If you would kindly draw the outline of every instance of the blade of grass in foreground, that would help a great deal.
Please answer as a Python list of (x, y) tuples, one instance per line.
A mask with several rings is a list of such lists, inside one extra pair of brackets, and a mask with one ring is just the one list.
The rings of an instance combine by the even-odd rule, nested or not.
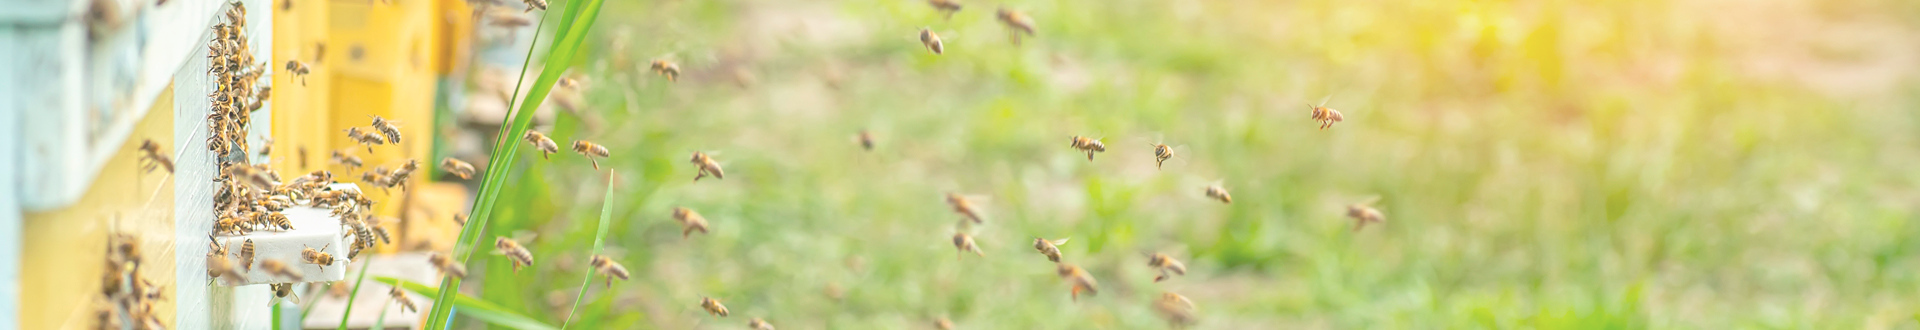
[[(525, 133), (533, 118), (532, 114), (564, 72), (585, 39), (586, 32), (597, 18), (597, 14), (604, 0), (576, 0), (568, 2), (568, 7), (583, 6), (578, 10), (569, 9), (569, 25), (555, 27), (569, 31), (550, 46), (549, 54), (544, 60), (542, 72), (517, 110), (510, 109), (511, 123), (502, 123), (512, 128), (497, 139), (486, 176), (472, 210), (469, 225), (464, 228), (453, 252), (454, 257), (463, 265), (472, 253), (472, 248), (483, 234), (495, 201), (506, 179), (505, 169), (510, 168), (516, 158), (520, 143), (508, 142)], [(428, 329), (441, 329), (446, 327), (453, 314), (451, 305), (436, 304), (428, 320)], [(462, 280), (457, 278), (447, 277), (442, 280), (436, 301), (444, 300), (449, 292), (456, 291)]]
[[(598, 226), (590, 256), (596, 256), (601, 253), (605, 236), (608, 230), (612, 206), (611, 195), (613, 191), (617, 171), (609, 170), (607, 178), (607, 189), (603, 199), (603, 203)], [(579, 305), (590, 285), (595, 274), (589, 270), (585, 275), (578, 293), (561, 328), (566, 329)]]
[[(512, 311), (505, 307), (481, 300), (465, 294), (455, 294), (450, 300), (436, 300), (433, 304), (437, 306), (441, 305), (458, 306), (464, 314), (488, 323), (504, 327), (516, 329), (543, 330), (551, 330), (556, 328), (532, 318)], [(395, 286), (405, 290), (428, 296), (438, 296), (439, 291), (434, 288), (418, 283), (403, 281), (396, 278), (381, 276), (376, 276), (375, 281)]]
[(349, 295), (338, 329), (343, 330), (347, 329), (347, 324), (357, 294), (366, 276), (366, 272), (371, 266), (373, 258), (369, 257), (363, 265), (354, 283)]

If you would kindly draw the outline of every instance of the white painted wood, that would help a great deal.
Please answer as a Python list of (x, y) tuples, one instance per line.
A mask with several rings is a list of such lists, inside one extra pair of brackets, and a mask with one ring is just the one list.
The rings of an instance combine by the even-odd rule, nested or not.
[[(23, 212), (19, 204), (21, 174), (19, 144), (21, 131), (19, 113), (5, 110), (6, 101), (0, 101), (0, 261), (0, 296), (0, 320), (19, 320), (21, 281), (21, 233), (23, 229)], [(11, 70), (15, 68), (4, 64), (4, 60), (0, 60), (0, 100), (14, 100), (18, 99), (19, 81), (6, 77), (16, 77)], [(23, 46), (12, 28), (0, 28), (0, 49), (16, 49)]]
[[(207, 150), (207, 117), (211, 105), (206, 96), (214, 86), (208, 73), (207, 48), (210, 26), (215, 23), (216, 15), (224, 10), (219, 0), (169, 0), (169, 6), (182, 1), (182, 15), (198, 17), (182, 18), (182, 22), (202, 22), (183, 28), (154, 27), (171, 30), (187, 38), (179, 49), (188, 52), (171, 64), (169, 83), (174, 87), (174, 129), (175, 145), (181, 156), (176, 160), (175, 203), (176, 247), (176, 329), (271, 329), (272, 325), (270, 301), (274, 298), (265, 284), (234, 287), (206, 285), (205, 260), (207, 244), (186, 244), (206, 241), (214, 220), (212, 179), (218, 172), (211, 152)], [(271, 46), (270, 0), (247, 0), (249, 45), (258, 59), (269, 59)], [(264, 134), (271, 129), (261, 118), (272, 109), (264, 109), (254, 115), (255, 121), (249, 130)], [(211, 4), (209, 8), (194, 7)]]

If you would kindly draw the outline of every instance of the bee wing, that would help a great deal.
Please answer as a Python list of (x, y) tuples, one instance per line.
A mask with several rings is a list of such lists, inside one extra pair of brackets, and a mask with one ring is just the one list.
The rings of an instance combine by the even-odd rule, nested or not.
[(1330, 99), (1331, 95), (1332, 94), (1328, 94), (1328, 95), (1323, 96), (1323, 99), (1318, 103), (1320, 104), (1316, 107), (1324, 107)]
[(536, 232), (529, 230), (517, 230), (512, 233), (511, 239), (524, 245), (531, 244), (533, 240), (537, 238), (539, 234)]
[(1066, 244), (1071, 239), (1069, 238), (1062, 238), (1057, 240), (1049, 241), (1052, 244), (1057, 246)]

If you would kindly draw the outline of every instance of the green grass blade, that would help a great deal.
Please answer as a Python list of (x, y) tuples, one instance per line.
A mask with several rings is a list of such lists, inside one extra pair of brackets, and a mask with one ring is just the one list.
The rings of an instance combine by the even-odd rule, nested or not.
[(367, 270), (371, 268), (373, 258), (369, 257), (366, 260), (357, 276), (349, 295), (345, 309), (342, 315), (338, 329), (344, 330), (347, 329), (347, 323), (353, 307), (354, 300), (362, 283), (365, 279)]
[(385, 317), (387, 310), (387, 306), (383, 304), (381, 310), (370, 329), (373, 330), (383, 330)]
[[(556, 328), (525, 315), (514, 312), (504, 307), (464, 294), (455, 293), (451, 300), (435, 300), (434, 305), (458, 306), (464, 314), (491, 324), (515, 329), (532, 330), (551, 330)], [(439, 296), (439, 290), (419, 283), (403, 281), (392, 277), (376, 276), (375, 281), (395, 286), (405, 290), (429, 296)]]
[[(617, 172), (609, 170), (606, 193), (603, 198), (603, 203), (598, 226), (590, 256), (597, 255), (601, 253), (605, 237), (610, 226), (611, 209), (613, 204), (611, 199)], [(588, 271), (585, 275), (578, 293), (561, 328), (566, 329), (585, 294), (593, 281), (594, 272)]]
[[(506, 178), (505, 169), (511, 167), (517, 157), (517, 149), (522, 144), (511, 142), (527, 130), (539, 105), (566, 69), (584, 38), (585, 33), (596, 18), (603, 0), (588, 0), (579, 14), (587, 15), (584, 20), (565, 18), (573, 26), (559, 26), (555, 28), (570, 31), (565, 38), (556, 38), (557, 42), (550, 45), (549, 55), (544, 59), (542, 73), (522, 100), (518, 110), (510, 110), (511, 121), (505, 125), (512, 128), (497, 139), (493, 154), (495, 159), (489, 162), (488, 171), (472, 210), (468, 226), (463, 228), (460, 240), (456, 242), (453, 254), (460, 263), (464, 264), (483, 233), (488, 222), (496, 200)], [(453, 313), (452, 306), (436, 304), (430, 315), (428, 329), (439, 329), (446, 326)], [(445, 293), (456, 291), (462, 281), (457, 278), (447, 277), (442, 280), (436, 301), (446, 299)]]

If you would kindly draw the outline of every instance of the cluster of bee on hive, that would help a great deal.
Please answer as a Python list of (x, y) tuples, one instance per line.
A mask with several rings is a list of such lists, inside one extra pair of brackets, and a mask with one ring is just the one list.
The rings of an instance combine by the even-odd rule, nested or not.
[(95, 311), (96, 322), (101, 329), (122, 329), (129, 324), (134, 329), (165, 329), (154, 307), (155, 303), (166, 299), (164, 288), (141, 274), (143, 259), (139, 237), (125, 233), (113, 233), (108, 235), (105, 267), (102, 273), (101, 297), (108, 303)]

